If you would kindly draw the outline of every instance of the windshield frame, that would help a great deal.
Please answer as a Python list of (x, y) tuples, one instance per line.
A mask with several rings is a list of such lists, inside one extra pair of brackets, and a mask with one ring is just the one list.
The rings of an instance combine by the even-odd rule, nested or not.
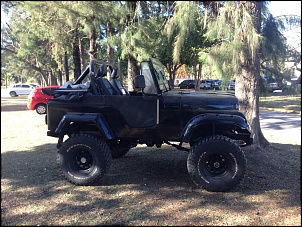
[(154, 58), (150, 58), (152, 73), (153, 71), (153, 77), (156, 88), (157, 86), (158, 93), (167, 92), (170, 90), (171, 90), (171, 88), (165, 75), (165, 67), (159, 60)]

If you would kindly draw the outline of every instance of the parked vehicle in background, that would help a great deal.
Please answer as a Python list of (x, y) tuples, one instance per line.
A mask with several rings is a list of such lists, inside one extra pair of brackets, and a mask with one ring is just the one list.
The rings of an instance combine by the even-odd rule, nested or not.
[(282, 88), (282, 92), (285, 93), (287, 93), (294, 92), (292, 93), (296, 92), (300, 92), (301, 94), (301, 84), (286, 84), (288, 85), (284, 85)]
[(269, 92), (272, 92), (276, 90), (281, 90), (282, 88), (280, 83), (274, 82), (272, 83), (268, 83), (267, 86), (268, 84), (267, 88)]
[(185, 80), (183, 81), (179, 84), (179, 88), (182, 89), (190, 89), (195, 88), (195, 81), (193, 80)]
[(28, 84), (13, 84), (8, 87), (8, 94), (12, 97), (17, 97), (19, 95), (26, 95), (30, 94), (30, 93), (34, 88), (34, 87)]
[(222, 90), (222, 80), (213, 80), (212, 84), (211, 85), (214, 90)]
[(175, 78), (174, 82), (174, 86), (176, 87), (180, 86), (178, 85), (185, 80), (187, 79), (179, 78)]
[(235, 80), (229, 80), (227, 87), (227, 90), (235, 90)]
[(262, 76), (263, 81), (266, 88), (268, 92), (272, 92), (276, 90), (281, 90), (282, 88), (281, 82), (280, 84), (274, 77)]
[(36, 87), (40, 87), (40, 85), (39, 84), (31, 83), (27, 83), (30, 85), (34, 87), (35, 88)]
[(213, 89), (212, 84), (213, 82), (214, 84), (214, 81), (209, 79), (210, 80), (201, 80), (200, 83), (200, 88), (206, 90)]
[(48, 100), (52, 99), (54, 97), (47, 94), (43, 93), (42, 88), (58, 88), (61, 86), (48, 86), (44, 87), (37, 87), (31, 91), (29, 95), (28, 94), (27, 108), (30, 110), (36, 110), (37, 113), (41, 115), (42, 114), (46, 114), (47, 112), (47, 104)]

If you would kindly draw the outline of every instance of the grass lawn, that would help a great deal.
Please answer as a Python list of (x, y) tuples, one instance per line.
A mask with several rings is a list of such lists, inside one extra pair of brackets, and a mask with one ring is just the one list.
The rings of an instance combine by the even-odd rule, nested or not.
[(283, 112), (293, 112), (302, 114), (301, 113), (301, 94), (299, 95), (273, 95), (265, 97), (260, 97), (260, 107), (265, 109), (278, 111)]

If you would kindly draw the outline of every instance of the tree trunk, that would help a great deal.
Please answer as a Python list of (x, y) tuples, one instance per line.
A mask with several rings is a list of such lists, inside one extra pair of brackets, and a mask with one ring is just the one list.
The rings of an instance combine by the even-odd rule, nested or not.
[(79, 48), (77, 44), (75, 47), (74, 45), (73, 54), (74, 70), (74, 82), (81, 74), (81, 68), (80, 61)]
[(193, 71), (195, 84), (195, 88), (193, 89), (197, 90), (197, 61), (195, 57), (193, 59)]
[(172, 89), (174, 88), (175, 76), (176, 78), (175, 74), (175, 71), (173, 69), (173, 64), (171, 68), (170, 65), (167, 65), (166, 67), (168, 71), (169, 77), (169, 84)]
[(175, 76), (175, 75), (172, 70), (172, 68), (168, 65), (167, 64), (166, 68), (168, 72), (169, 76), (169, 84), (172, 89), (174, 88)]
[[(260, 124), (259, 109), (260, 83), (260, 58), (259, 53), (260, 44), (259, 47), (253, 60), (251, 56), (246, 56), (243, 50), (240, 54), (245, 63), (242, 67), (242, 72), (236, 75), (236, 83), (235, 96), (239, 99), (240, 105), (240, 109), (245, 115), (253, 133), (255, 134), (254, 145), (258, 147), (268, 147), (269, 143), (264, 136), (261, 130)], [(260, 35), (261, 13), (261, 2), (246, 2), (253, 14), (256, 15), (255, 23), (255, 27)], [(247, 39), (244, 36), (243, 39)]]
[(59, 81), (58, 82), (60, 87), (63, 83), (63, 74), (61, 70), (58, 70), (58, 79)]
[(49, 71), (48, 74), (48, 81), (47, 85), (57, 85), (57, 79), (55, 75), (54, 75), (52, 71)]
[(268, 141), (265, 138), (261, 130), (260, 124), (259, 109), (259, 105), (260, 83), (260, 76), (259, 72), (254, 72), (249, 68), (243, 68), (241, 74), (236, 76), (236, 85), (235, 96), (239, 99), (240, 105), (240, 109), (245, 115), (253, 133), (255, 134), (255, 139), (254, 141), (256, 146), (261, 147), (265, 147), (269, 145)]
[(79, 44), (80, 50), (80, 57), (81, 67), (81, 71), (84, 72), (87, 66), (86, 59), (85, 50), (83, 42), (84, 42), (83, 39), (81, 39)]
[(196, 86), (197, 86), (196, 89), (198, 92), (200, 89), (200, 82), (202, 71), (202, 63), (201, 63), (199, 64), (198, 65), (197, 77)]
[[(114, 50), (108, 43), (107, 45), (107, 61), (113, 65), (114, 65)], [(112, 32), (112, 30), (110, 22), (107, 23), (106, 33), (107, 39), (111, 36)]]
[(172, 64), (171, 66), (169, 65), (166, 66), (167, 69), (169, 74), (169, 81), (171, 88), (174, 88), (174, 84), (176, 77), (176, 73), (178, 69), (183, 65), (181, 64)]
[(91, 32), (90, 37), (90, 52), (89, 50), (90, 56), (90, 60), (97, 59), (97, 54), (96, 39), (96, 31), (94, 28)]
[(169, 84), (172, 89), (174, 88), (175, 79), (176, 75), (175, 76), (175, 71), (170, 69), (169, 72)]
[(140, 72), (136, 72), (139, 70), (138, 69), (136, 65), (136, 61), (132, 55), (128, 54), (128, 84), (128, 91), (133, 91), (135, 90), (134, 81), (135, 76)]
[(68, 60), (68, 56), (67, 52), (65, 52), (64, 57), (64, 64), (65, 78), (65, 82), (69, 81), (69, 73)]
[(121, 81), (124, 83), (123, 80), (124, 80), (122, 71), (122, 67), (120, 59), (118, 59), (118, 66), (119, 70), (118, 73), (118, 77), (120, 80)]
[(74, 80), (75, 80), (80, 76), (81, 72), (81, 68), (80, 53), (79, 42), (78, 31), (76, 28), (75, 35), (73, 45), (73, 54), (74, 70)]
[[(107, 42), (107, 61), (114, 66), (114, 50)], [(107, 35), (107, 39), (111, 36), (112, 30), (110, 22), (108, 22), (107, 25), (106, 31)], [(110, 73), (108, 70), (107, 75), (107, 77), (110, 78)]]

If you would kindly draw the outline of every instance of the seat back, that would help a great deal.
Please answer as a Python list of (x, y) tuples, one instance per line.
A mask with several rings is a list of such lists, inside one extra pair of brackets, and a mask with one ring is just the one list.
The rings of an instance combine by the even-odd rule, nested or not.
[(120, 69), (116, 68), (112, 71), (111, 78), (110, 82), (115, 89), (117, 90), (120, 95), (129, 95), (129, 93), (125, 88), (121, 81), (121, 80), (118, 79), (118, 70)]
[(119, 93), (111, 84), (105, 76), (107, 75), (107, 66), (104, 64), (99, 68), (97, 74), (97, 78), (96, 78), (98, 89), (100, 94), (105, 95), (119, 95)]

